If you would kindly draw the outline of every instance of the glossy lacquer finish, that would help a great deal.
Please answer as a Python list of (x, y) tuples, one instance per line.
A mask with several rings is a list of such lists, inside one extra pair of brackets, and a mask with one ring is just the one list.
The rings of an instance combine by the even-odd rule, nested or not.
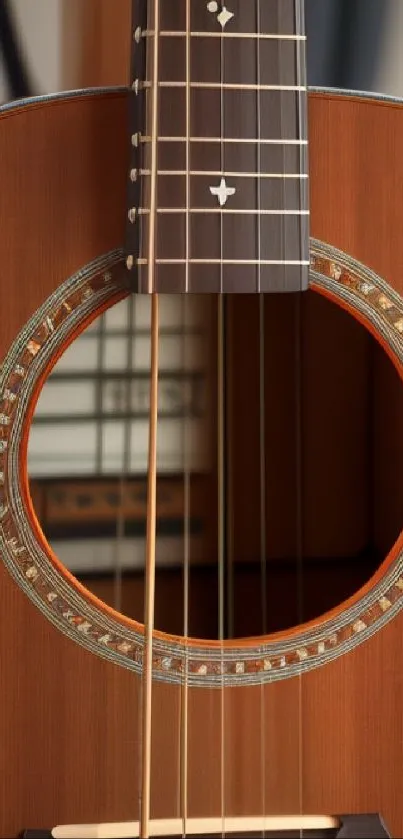
[[(225, 808), (229, 814), (338, 813), (380, 811), (396, 837), (403, 832), (403, 811), (400, 780), (403, 757), (402, 707), (403, 619), (402, 612), (356, 649), (302, 676), (275, 681), (265, 686), (227, 688), (224, 697), (225, 735), (221, 735), (222, 699), (219, 689), (193, 688), (189, 694), (189, 815), (206, 816), (220, 814), (223, 772)], [(16, 836), (26, 826), (134, 819), (138, 814), (139, 681), (137, 675), (93, 654), (66, 638), (34, 606), (0, 565), (0, 743), (0, 836)], [(1, 354), (2, 358), (31, 315), (65, 279), (97, 256), (122, 245), (127, 167), (126, 95), (119, 91), (31, 105), (3, 112), (0, 123), (0, 157), (2, 165), (0, 263)], [(397, 291), (403, 293), (403, 249), (401, 241), (403, 108), (396, 104), (315, 93), (309, 105), (312, 235), (341, 249), (370, 267)], [(153, 695), (152, 817), (178, 816), (180, 687), (157, 682)], [(385, 510), (384, 520), (402, 505), (401, 399), (378, 413), (377, 504)], [(385, 379), (378, 403), (387, 405), (392, 390)]]

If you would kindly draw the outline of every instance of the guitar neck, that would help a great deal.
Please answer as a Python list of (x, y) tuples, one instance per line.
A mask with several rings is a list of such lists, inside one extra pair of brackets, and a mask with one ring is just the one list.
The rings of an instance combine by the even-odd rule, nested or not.
[(131, 108), (131, 166), (128, 195), (127, 252), (133, 272), (133, 288), (140, 292), (243, 292), (298, 291), (308, 286), (309, 242), (307, 101), (303, 4), (298, 0), (235, 0), (226, 7), (220, 3), (189, 0), (150, 0), (149, 4), (138, 0), (134, 3)]

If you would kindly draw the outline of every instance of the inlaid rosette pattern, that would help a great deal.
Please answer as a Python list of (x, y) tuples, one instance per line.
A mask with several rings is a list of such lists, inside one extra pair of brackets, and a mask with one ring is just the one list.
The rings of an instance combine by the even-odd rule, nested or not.
[[(126, 668), (141, 672), (144, 628), (109, 609), (81, 586), (57, 560), (47, 543), (36, 520), (28, 490), (26, 454), (30, 421), (40, 389), (56, 359), (92, 318), (127, 293), (123, 251), (114, 251), (95, 261), (67, 280), (32, 317), (15, 340), (3, 364), (0, 382), (0, 547), (2, 560), (18, 585), (56, 628), (87, 649)], [(292, 634), (220, 644), (195, 639), (184, 645), (184, 640), (156, 632), (153, 647), (153, 670), (156, 679), (180, 683), (186, 670), (187, 684), (195, 686), (215, 686), (261, 683), (286, 678), (322, 665), (354, 648), (376, 632), (403, 607), (403, 538), (402, 534), (379, 571), (364, 589), (340, 608), (308, 625), (294, 629)], [(343, 306), (367, 326), (384, 347), (401, 373), (403, 363), (403, 299), (381, 278), (346, 255), (314, 239), (311, 243), (310, 287)]]

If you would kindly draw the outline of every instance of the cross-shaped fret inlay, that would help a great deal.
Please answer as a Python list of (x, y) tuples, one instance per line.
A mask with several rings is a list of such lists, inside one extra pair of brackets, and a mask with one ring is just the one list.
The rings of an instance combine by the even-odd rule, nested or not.
[[(212, 0), (159, 0), (158, 38), (159, 42), (158, 78), (153, 78), (152, 63), (136, 64), (131, 96), (138, 123), (132, 126), (132, 163), (129, 182), (128, 245), (139, 291), (148, 291), (147, 280), (150, 253), (154, 253), (155, 290), (170, 292), (185, 291), (276, 291), (298, 289), (307, 286), (309, 255), (309, 219), (307, 149), (307, 100), (302, 0), (233, 0), (223, 3)], [(153, 16), (149, 16), (139, 30), (134, 53), (152, 49), (156, 34)], [(152, 115), (154, 101), (158, 102), (157, 136), (155, 144)], [(149, 200), (155, 189), (154, 211)], [(152, 252), (149, 247), (151, 233), (154, 243)]]
[(227, 186), (225, 178), (221, 178), (220, 186), (216, 187), (210, 187), (210, 191), (212, 195), (217, 197), (220, 207), (225, 206), (229, 197), (235, 194), (236, 190), (234, 187), (229, 187)]

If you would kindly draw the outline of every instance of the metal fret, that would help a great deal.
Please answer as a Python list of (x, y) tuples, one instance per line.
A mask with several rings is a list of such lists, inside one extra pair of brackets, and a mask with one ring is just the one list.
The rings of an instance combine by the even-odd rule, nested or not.
[[(257, 84), (244, 84), (201, 82), (189, 82), (187, 85), (186, 81), (158, 81), (158, 87), (171, 89), (174, 88), (185, 89), (188, 87), (192, 89), (229, 90), (242, 91), (285, 91), (306, 92), (307, 88), (303, 86), (293, 85), (279, 85)], [(147, 80), (138, 85), (139, 88), (146, 89), (153, 89), (153, 83)]]
[[(253, 13), (254, 0), (233, 0), (227, 3), (227, 9), (223, 3), (215, 10), (209, 9), (207, 0), (192, 0), (190, 19), (190, 31), (201, 31), (208, 30), (219, 34), (223, 32), (227, 33), (255, 31), (255, 17)], [(261, 31), (276, 34), (295, 34), (294, 0), (265, 0), (261, 24)], [(186, 27), (185, 6), (184, 0), (163, 0), (161, 12), (161, 31), (184, 31)], [(147, 29), (152, 31), (155, 27), (152, 18), (147, 23)]]
[[(257, 144), (264, 145), (299, 145), (304, 146), (308, 145), (308, 139), (288, 139), (244, 138), (222, 137), (201, 137), (196, 136), (188, 138), (184, 136), (158, 136), (158, 142), (170, 143), (171, 142), (186, 142), (187, 138), (190, 142), (201, 143), (215, 143), (219, 144), (223, 143), (250, 144), (256, 146)], [(150, 143), (152, 139), (149, 135), (141, 135), (138, 140), (142, 144)]]
[[(130, 230), (137, 231), (138, 248), (129, 244), (134, 276), (133, 285), (139, 292), (183, 293), (299, 290), (307, 285), (309, 258), (309, 180), (307, 158), (307, 89), (304, 68), (306, 38), (300, 13), (303, 0), (270, 0), (259, 5), (259, 15), (254, 14), (257, 0), (233, 0), (226, 5), (185, 0), (168, 0), (160, 3), (160, 18), (154, 22), (152, 13), (141, 27), (134, 18), (133, 49), (148, 55), (132, 77), (131, 96), (133, 104), (142, 102), (143, 123), (132, 129), (131, 167), (128, 174), (129, 190), (136, 186), (138, 201), (129, 205), (129, 242), (136, 241)], [(136, 9), (153, 8), (144, 0), (133, 0)], [(159, 72), (155, 74), (155, 53), (158, 52)]]
[[(173, 208), (165, 207), (158, 207), (156, 211), (160, 215), (175, 214), (203, 214), (203, 215), (224, 213), (226, 215), (285, 216), (309, 216), (309, 210), (285, 210), (245, 209), (238, 209), (214, 207), (205, 207), (201, 208), (191, 207), (188, 208), (184, 207)], [(150, 215), (150, 208), (138, 208), (137, 213), (140, 215)]]
[[(258, 40), (293, 41), (306, 41), (306, 35), (282, 34), (263, 33), (229, 32), (194, 31), (189, 33), (191, 38), (235, 39), (250, 40), (254, 41)], [(181, 37), (186, 38), (186, 32), (177, 30), (159, 32), (161, 38)], [(153, 38), (154, 34), (153, 30), (146, 30), (141, 33), (142, 38)]]
[[(183, 258), (159, 258), (155, 260), (155, 265), (186, 265), (186, 263), (197, 265), (219, 265), (236, 266), (240, 265), (265, 266), (310, 266), (310, 260), (285, 260), (229, 259), (197, 259), (191, 258), (187, 260)], [(136, 264), (140, 266), (148, 266), (148, 260), (144, 258), (139, 258)]]
[[(205, 176), (218, 177), (240, 177), (260, 179), (309, 179), (309, 173), (274, 173), (254, 172), (232, 171), (226, 171), (222, 172), (218, 170), (168, 170), (157, 170), (157, 176), (172, 176), (183, 177), (189, 175), (193, 177)], [(138, 175), (145, 178), (151, 174), (151, 169), (140, 169)]]

